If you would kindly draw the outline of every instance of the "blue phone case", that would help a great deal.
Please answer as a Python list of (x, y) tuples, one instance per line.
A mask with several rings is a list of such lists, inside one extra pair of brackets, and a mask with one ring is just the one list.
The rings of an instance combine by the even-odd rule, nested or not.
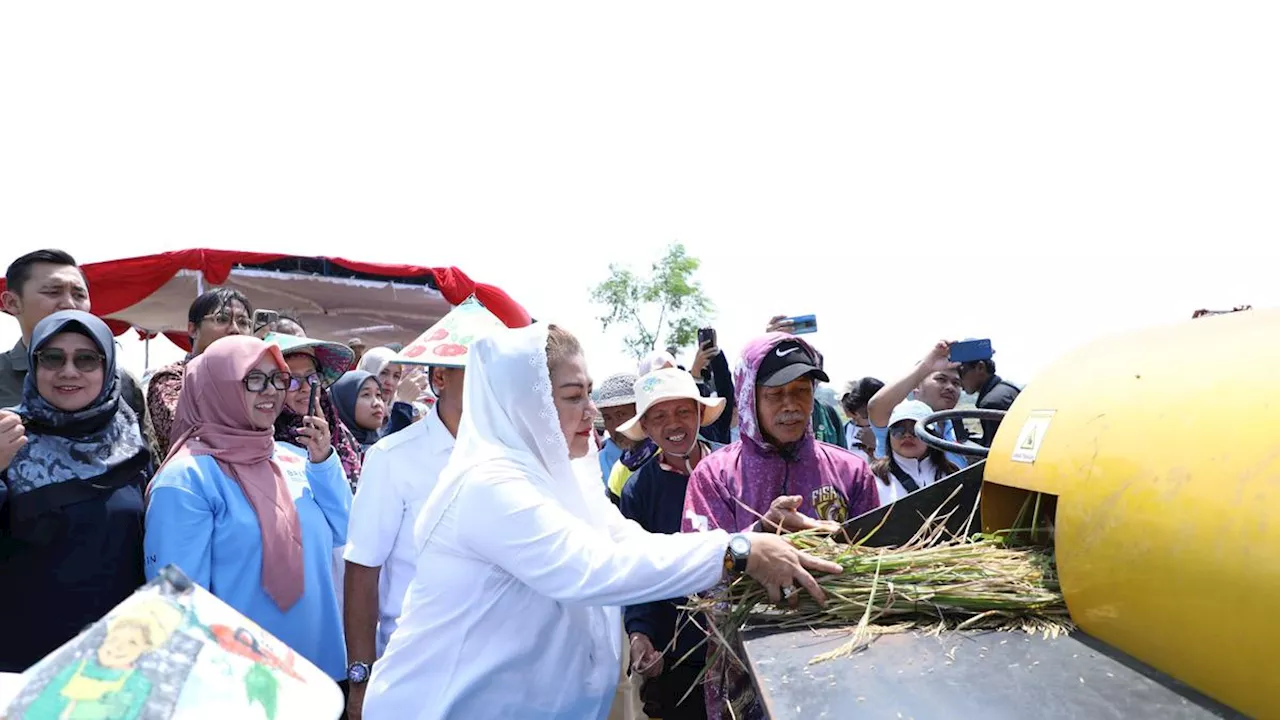
[(810, 315), (796, 316), (789, 319), (793, 325), (791, 333), (795, 334), (802, 334), (813, 333), (817, 331), (816, 316), (811, 314)]
[(950, 345), (949, 352), (949, 360), (952, 362), (965, 363), (991, 359), (993, 355), (991, 343), (989, 339), (959, 341)]

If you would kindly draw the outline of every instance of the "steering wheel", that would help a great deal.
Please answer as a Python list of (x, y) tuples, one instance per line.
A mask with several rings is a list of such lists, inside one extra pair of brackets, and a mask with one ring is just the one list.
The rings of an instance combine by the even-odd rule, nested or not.
[(1002, 420), (1006, 412), (1001, 410), (971, 408), (973, 409), (955, 409), (936, 412), (918, 421), (915, 427), (916, 436), (927, 445), (941, 450), (967, 456), (986, 458), (989, 453), (988, 447), (962, 444), (949, 441), (934, 434), (928, 430), (928, 426), (944, 420), (962, 420), (968, 418), (983, 420)]

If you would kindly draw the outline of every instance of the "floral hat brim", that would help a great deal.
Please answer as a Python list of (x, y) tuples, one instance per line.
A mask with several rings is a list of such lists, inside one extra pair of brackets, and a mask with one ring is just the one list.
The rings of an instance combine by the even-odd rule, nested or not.
[(285, 357), (300, 353), (305, 353), (314, 356), (324, 387), (329, 387), (355, 365), (355, 352), (344, 344), (310, 338), (306, 338), (273, 332), (266, 335), (264, 341), (278, 346)]

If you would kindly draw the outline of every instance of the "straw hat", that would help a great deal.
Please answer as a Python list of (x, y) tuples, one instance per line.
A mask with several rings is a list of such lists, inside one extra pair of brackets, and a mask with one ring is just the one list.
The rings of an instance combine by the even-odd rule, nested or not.
[(634, 388), (637, 406), (637, 413), (635, 417), (619, 426), (618, 431), (633, 440), (643, 440), (646, 436), (640, 422), (645, 414), (653, 405), (670, 400), (687, 399), (697, 401), (702, 407), (702, 416), (700, 426), (706, 426), (716, 421), (723, 411), (727, 401), (723, 398), (703, 398), (693, 378), (688, 372), (673, 367), (652, 371), (635, 382)]
[(598, 409), (605, 409), (633, 404), (637, 403), (634, 387), (638, 379), (637, 375), (629, 373), (619, 373), (608, 377), (596, 388), (593, 394), (593, 401)]

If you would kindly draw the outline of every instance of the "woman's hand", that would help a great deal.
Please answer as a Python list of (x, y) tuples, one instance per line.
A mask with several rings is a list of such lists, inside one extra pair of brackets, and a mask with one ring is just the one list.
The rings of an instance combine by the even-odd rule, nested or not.
[(820, 605), (825, 604), (826, 596), (809, 571), (830, 574), (838, 574), (842, 572), (841, 566), (831, 561), (823, 560), (799, 551), (781, 536), (764, 533), (748, 533), (751, 544), (746, 573), (759, 582), (766, 590), (771, 601), (779, 605), (785, 598), (793, 609), (798, 605), (799, 597), (794, 591), (797, 583), (807, 591)]
[(428, 384), (428, 379), (425, 373), (418, 367), (405, 374), (397, 387), (394, 397), (395, 401), (411, 404), (417, 401), (420, 396), (425, 392)]
[(868, 453), (868, 455), (874, 457), (877, 450), (878, 442), (872, 427), (869, 424), (864, 426), (860, 426), (856, 432), (856, 436)]
[(7, 411), (0, 411), (0, 472), (6, 470), (20, 449), (26, 444), (27, 440), (21, 418), (17, 414)]
[(298, 435), (303, 440), (303, 445), (308, 451), (309, 458), (312, 463), (320, 463), (327, 459), (332, 452), (331, 433), (327, 422), (323, 417), (313, 416), (306, 416), (303, 420), (303, 425), (298, 431)]
[(656, 677), (662, 673), (664, 662), (663, 655), (653, 647), (652, 642), (648, 636), (641, 633), (630, 633), (630, 664), (633, 671), (647, 677)]
[(758, 524), (763, 532), (777, 532), (780, 526), (782, 532), (796, 532), (808, 530), (817, 530), (830, 533), (837, 532), (841, 527), (839, 523), (814, 519), (800, 513), (797, 509), (803, 501), (803, 496), (780, 496), (773, 501), (769, 510)]

